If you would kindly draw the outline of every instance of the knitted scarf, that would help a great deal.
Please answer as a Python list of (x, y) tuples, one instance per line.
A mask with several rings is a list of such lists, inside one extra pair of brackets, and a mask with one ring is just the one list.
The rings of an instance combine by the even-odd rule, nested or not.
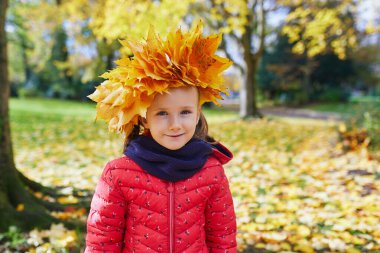
[(213, 153), (211, 144), (199, 139), (192, 138), (185, 146), (177, 150), (171, 150), (162, 146), (149, 136), (140, 136), (130, 142), (124, 154), (130, 158), (144, 170), (154, 176), (167, 181), (174, 182), (189, 178), (201, 169), (206, 162), (209, 156)]

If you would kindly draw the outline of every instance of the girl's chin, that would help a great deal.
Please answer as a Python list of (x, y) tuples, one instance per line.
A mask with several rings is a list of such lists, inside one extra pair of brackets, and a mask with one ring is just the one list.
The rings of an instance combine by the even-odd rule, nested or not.
[(183, 147), (187, 142), (184, 138), (183, 140), (183, 136), (178, 136), (180, 137), (170, 137), (160, 143), (160, 142), (158, 143), (168, 149), (173, 150), (177, 150)]
[(177, 150), (183, 147), (184, 145), (185, 144), (175, 143), (171, 144), (167, 143), (163, 144), (160, 144), (163, 146), (168, 149), (173, 150)]

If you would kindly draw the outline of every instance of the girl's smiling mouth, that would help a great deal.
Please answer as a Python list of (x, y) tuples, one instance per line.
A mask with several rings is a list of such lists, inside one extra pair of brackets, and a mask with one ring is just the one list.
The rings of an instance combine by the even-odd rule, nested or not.
[(173, 137), (173, 138), (182, 136), (183, 135), (185, 134), (179, 134), (177, 135), (166, 135), (169, 137)]

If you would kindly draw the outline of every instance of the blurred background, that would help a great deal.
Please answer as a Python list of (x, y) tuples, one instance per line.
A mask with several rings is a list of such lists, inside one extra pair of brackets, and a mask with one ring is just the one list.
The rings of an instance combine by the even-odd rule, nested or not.
[[(6, 195), (16, 215), (0, 217), (0, 252), (83, 252), (85, 232), (84, 226), (92, 194), (103, 167), (108, 160), (122, 155), (123, 137), (108, 133), (105, 122), (95, 122), (95, 105), (87, 98), (102, 81), (100, 75), (115, 67), (114, 60), (133, 55), (121, 47), (120, 40), (127, 38), (145, 38), (152, 23), (163, 39), (170, 30), (179, 27), (187, 30), (195, 19), (203, 19), (206, 34), (224, 33), (218, 53), (233, 60), (235, 64), (226, 71), (225, 80), (231, 95), (223, 99), (221, 108), (206, 104), (204, 111), (210, 126), (210, 133), (231, 148), (235, 158), (226, 168), (234, 198), (238, 223), (238, 242), (240, 252), (380, 252), (380, 14), (380, 0), (165, 0), (157, 1), (133, 0), (9, 0), (5, 19), (10, 93), (9, 107), (13, 152), (12, 156), (19, 179), (36, 200), (36, 205), (15, 197), (11, 190), (0, 189)], [(25, 223), (9, 218), (39, 213), (52, 218), (48, 220)]]
[(7, 18), (6, 29), (9, 43), (10, 77), (13, 97), (42, 97), (83, 100), (101, 80), (99, 75), (114, 67), (114, 60), (130, 53), (120, 51), (121, 45), (118, 40), (128, 37), (137, 38), (145, 38), (150, 24), (154, 25), (163, 38), (169, 30), (181, 26), (186, 29), (194, 19), (203, 18), (208, 34), (222, 31), (225, 35), (220, 50), (236, 63), (230, 70), (227, 80), (235, 98), (239, 98), (242, 89), (253, 90), (246, 86), (253, 86), (256, 93), (256, 102), (269, 102), (277, 104), (298, 106), (315, 102), (345, 102), (362, 96), (374, 97), (379, 94), (379, 49), (380, 45), (379, 22), (380, 3), (374, 0), (314, 1), (281, 0), (243, 1), (165, 1), (26, 1), (10, 1)]

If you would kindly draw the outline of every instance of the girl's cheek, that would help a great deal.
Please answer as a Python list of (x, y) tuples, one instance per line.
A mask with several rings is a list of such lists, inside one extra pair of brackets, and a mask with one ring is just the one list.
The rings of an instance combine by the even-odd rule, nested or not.
[(161, 128), (166, 126), (168, 123), (168, 119), (164, 117), (161, 118), (157, 120), (156, 119), (155, 125)]
[(183, 120), (184, 124), (191, 126), (189, 125), (194, 125), (195, 124), (196, 126), (197, 121), (196, 123), (196, 118), (194, 117), (195, 118), (190, 118), (185, 120), (184, 122)]

